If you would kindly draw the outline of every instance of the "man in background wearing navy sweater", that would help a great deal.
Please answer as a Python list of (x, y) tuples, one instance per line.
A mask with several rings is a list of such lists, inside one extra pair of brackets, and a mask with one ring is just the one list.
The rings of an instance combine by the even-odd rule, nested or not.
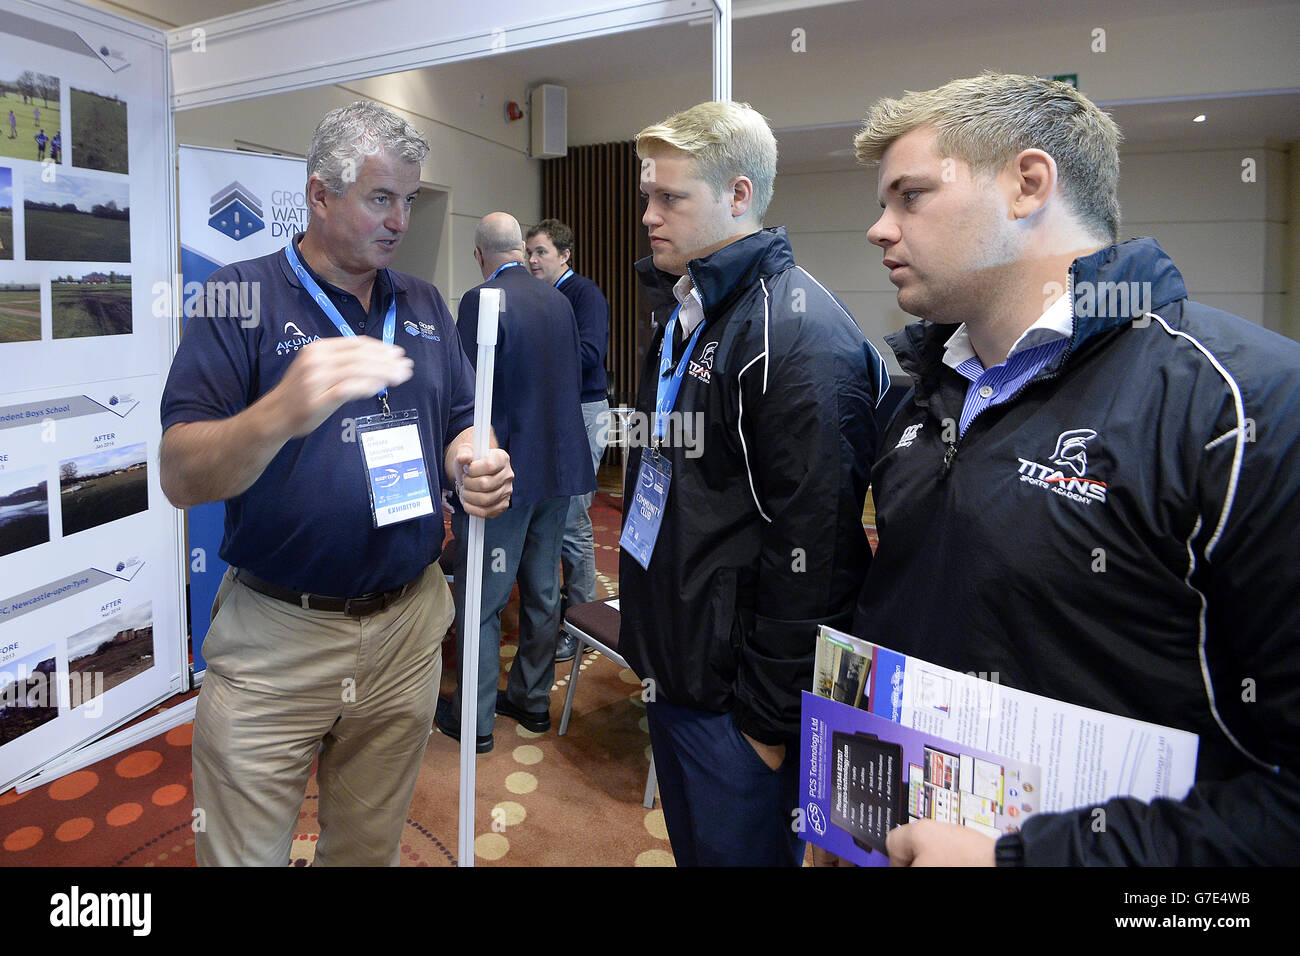
[[(526, 253), (532, 274), (554, 286), (568, 298), (575, 314), (580, 338), (582, 377), (581, 392), (582, 412), (594, 470), (598, 472), (609, 432), (609, 408), (605, 365), (610, 312), (607, 300), (593, 281), (575, 272), (572, 267), (574, 236), (571, 228), (556, 218), (541, 220), (527, 235)], [(593, 528), (588, 512), (595, 497), (593, 492), (572, 498), (568, 512), (561, 554), (563, 576), (562, 609), (597, 599)], [(558, 639), (556, 662), (570, 661), (576, 654), (576, 641), (564, 632)]]
[[(586, 450), (580, 402), (579, 338), (573, 311), (565, 297), (531, 276), (524, 262), (524, 242), (518, 221), (499, 211), (482, 218), (475, 235), (475, 256), (486, 282), (466, 293), (459, 303), (457, 329), (470, 363), (476, 363), (480, 290), (490, 288), (502, 289), (504, 300), (498, 328), (492, 411), (493, 430), (501, 447), (509, 451), (516, 476), (509, 509), (485, 525), (477, 701), (477, 749), (480, 754), (492, 750), (494, 714), (499, 712), (538, 734), (550, 729), (549, 702), (560, 617), (558, 564), (569, 498), (594, 491), (594, 472)], [(500, 617), (517, 577), (520, 589), (519, 646), (505, 691), (499, 691)], [(458, 652), (463, 650), (466, 547), (459, 548), (455, 571), (456, 621)], [(445, 701), (439, 703), (436, 724), (442, 732), (459, 740), (460, 688), (448, 707)], [(462, 543), (468, 542), (465, 515), (459, 511), (453, 517), (454, 536)]]

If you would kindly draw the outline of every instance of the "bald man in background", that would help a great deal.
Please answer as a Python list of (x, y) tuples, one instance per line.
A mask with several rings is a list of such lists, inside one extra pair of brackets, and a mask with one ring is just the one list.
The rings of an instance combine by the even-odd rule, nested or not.
[[(517, 221), (507, 213), (496, 212), (482, 218), (475, 235), (475, 257), (485, 281), (460, 299), (457, 325), (461, 343), (471, 363), (477, 363), (479, 298), (482, 289), (501, 289), (504, 297), (496, 344), (492, 421), (499, 445), (510, 454), (515, 476), (510, 508), (485, 525), (478, 679), (477, 752), (492, 750), (494, 715), (499, 712), (538, 734), (550, 729), (549, 705), (560, 613), (559, 558), (570, 497), (594, 491), (595, 480), (580, 403), (581, 368), (579, 334), (572, 307), (564, 295), (531, 274), (525, 262), (523, 234)], [(498, 692), (501, 626), (499, 620), (517, 578), (520, 590), (519, 645), (506, 690)], [(443, 733), (459, 740), (460, 695), (464, 682), (463, 668), (453, 700), (439, 702), (436, 724)], [(460, 547), (455, 568), (457, 651), (463, 651), (466, 548)], [(459, 511), (453, 517), (453, 531), (460, 542), (468, 540), (466, 515)]]

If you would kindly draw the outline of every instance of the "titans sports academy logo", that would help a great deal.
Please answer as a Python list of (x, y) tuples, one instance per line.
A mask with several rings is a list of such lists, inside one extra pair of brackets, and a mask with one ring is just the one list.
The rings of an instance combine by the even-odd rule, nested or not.
[(715, 354), (718, 342), (714, 341), (705, 345), (698, 362), (691, 360), (688, 365), (688, 370), (690, 374), (706, 384), (710, 383)]
[(1049, 460), (1050, 465), (1019, 457), (1018, 473), (1020, 481), (1045, 489), (1074, 501), (1089, 505), (1095, 502), (1105, 504), (1107, 487), (1105, 482), (1087, 477), (1088, 458), (1087, 443), (1097, 437), (1097, 431), (1087, 428), (1079, 428), (1061, 432)]

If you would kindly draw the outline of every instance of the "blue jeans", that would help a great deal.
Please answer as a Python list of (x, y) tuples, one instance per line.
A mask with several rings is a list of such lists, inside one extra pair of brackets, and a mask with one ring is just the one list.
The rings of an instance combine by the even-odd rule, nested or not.
[(666, 826), (677, 866), (801, 866), (805, 845), (793, 828), (800, 759), (797, 745), (788, 745), (785, 762), (778, 770), (769, 769), (739, 730), (730, 713), (718, 714), (677, 705), (661, 699), (646, 704), (649, 732)]
[[(572, 497), (568, 509), (561, 556), (563, 570), (562, 609), (597, 600), (593, 530), (588, 511), (594, 499), (594, 492)], [(581, 405), (593, 463), (593, 471), (597, 473), (605, 447), (610, 426), (608, 400), (595, 401)]]
[[(501, 627), (500, 614), (507, 604), (517, 577), (520, 591), (519, 648), (510, 671), (506, 692), (512, 703), (530, 712), (549, 710), (549, 692), (554, 679), (554, 658), (560, 623), (558, 566), (563, 523), (570, 498), (557, 496), (522, 508), (511, 507), (499, 516), (485, 521), (477, 693), (477, 736), (492, 733), (499, 680)], [(453, 517), (453, 528), (458, 544), (454, 583), (458, 660), (458, 687), (452, 701), (458, 718), (463, 674), (464, 618), (469, 519), (459, 511)]]

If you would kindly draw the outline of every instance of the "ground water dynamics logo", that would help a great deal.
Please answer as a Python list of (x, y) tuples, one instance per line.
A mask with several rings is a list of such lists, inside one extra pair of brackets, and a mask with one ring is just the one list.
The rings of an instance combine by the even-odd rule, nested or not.
[(212, 195), (211, 201), (209, 225), (230, 238), (239, 241), (264, 229), (263, 210), (259, 198), (236, 180)]

